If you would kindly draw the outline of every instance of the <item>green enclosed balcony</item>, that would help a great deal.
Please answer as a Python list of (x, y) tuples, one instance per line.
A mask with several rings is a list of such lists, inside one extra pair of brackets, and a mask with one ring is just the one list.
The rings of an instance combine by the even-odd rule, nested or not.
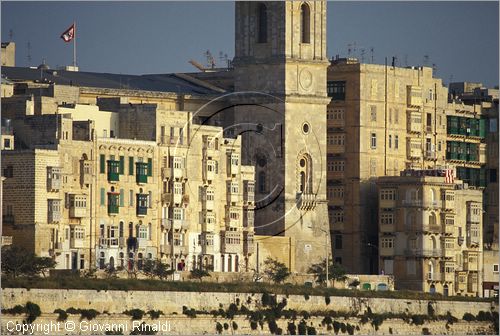
[(107, 167), (108, 181), (111, 182), (115, 182), (119, 181), (120, 169), (120, 161), (112, 160), (108, 160), (107, 163)]
[(148, 203), (148, 195), (146, 194), (137, 194), (137, 200), (136, 205), (137, 203), (136, 210), (136, 215), (139, 216), (143, 216), (147, 215)]
[(119, 203), (120, 193), (113, 192), (109, 192), (108, 195), (108, 214), (111, 215), (118, 214), (119, 212)]
[(144, 162), (137, 162), (136, 165), (136, 182), (139, 183), (147, 183), (148, 181), (148, 163)]

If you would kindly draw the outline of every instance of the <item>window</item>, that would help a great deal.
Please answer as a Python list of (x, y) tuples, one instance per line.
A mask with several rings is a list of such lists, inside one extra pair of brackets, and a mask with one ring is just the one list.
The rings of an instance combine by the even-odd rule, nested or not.
[(4, 139), (4, 148), (6, 149), (10, 149), (11, 145), (11, 140), (9, 138), (5, 138), (7, 139)]
[(397, 109), (394, 110), (395, 123), (398, 124), (399, 120), (399, 110)]
[(134, 192), (131, 188), (131, 190), (129, 190), (129, 206), (133, 206), (134, 204)]
[(337, 249), (342, 249), (342, 235), (340, 234), (335, 234), (334, 248)]
[(140, 227), (139, 225), (139, 231), (138, 238), (143, 239), (148, 239), (149, 236), (148, 231), (148, 227), (146, 226), (141, 225)]
[(332, 219), (334, 224), (337, 223), (343, 223), (344, 221), (344, 211), (342, 210), (334, 210), (332, 214)]
[(107, 171), (105, 171), (106, 165), (106, 161), (105, 156), (106, 155), (102, 154), (100, 156), (100, 173), (103, 174)]
[(377, 120), (377, 111), (376, 106), (372, 105), (371, 107), (370, 105), (370, 119), (373, 123), (374, 122)]
[(494, 264), (493, 267), (493, 271), (494, 273), (498, 273), (499, 271), (499, 264)]
[(377, 144), (376, 141), (376, 133), (371, 133), (371, 147), (372, 149), (376, 149)]
[(328, 171), (337, 172), (343, 172), (345, 167), (345, 161), (337, 160), (331, 160), (333, 161), (328, 161)]
[(310, 43), (310, 10), (308, 5), (304, 3), (304, 4), (301, 5), (301, 42), (304, 43)]
[(129, 157), (129, 175), (134, 175), (134, 157)]
[(396, 191), (393, 189), (382, 189), (380, 193), (380, 200), (395, 200), (396, 198)]
[(389, 135), (388, 142), (388, 147), (391, 148), (392, 148), (392, 135)]
[(382, 238), (381, 241), (381, 247), (384, 248), (393, 248), (393, 238)]
[(261, 3), (258, 6), (258, 43), (267, 43), (267, 23), (268, 25), (267, 18), (267, 8), (265, 4)]
[(333, 100), (345, 100), (345, 92), (346, 82), (344, 81), (328, 81), (327, 84), (327, 92), (329, 97), (332, 97)]
[(124, 197), (125, 199), (124, 195), (125, 195), (124, 189), (120, 189), (120, 198), (119, 203), (120, 201), (120, 207), (123, 207), (124, 205), (124, 200), (125, 202)]
[(394, 144), (394, 148), (397, 149), (399, 148), (399, 139), (398, 135), (395, 135)]
[(394, 215), (391, 213), (382, 213), (380, 217), (380, 225), (392, 225), (394, 222)]
[(4, 169), (4, 177), (11, 178), (13, 177), (13, 167), (14, 166), (10, 165), (5, 168)]
[(258, 180), (259, 186), (259, 193), (265, 193), (267, 189), (266, 186), (266, 173), (263, 171), (261, 171), (258, 176), (259, 176)]

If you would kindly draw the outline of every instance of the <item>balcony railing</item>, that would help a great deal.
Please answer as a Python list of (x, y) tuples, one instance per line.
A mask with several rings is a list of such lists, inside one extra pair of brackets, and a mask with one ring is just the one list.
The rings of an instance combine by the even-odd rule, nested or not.
[(101, 238), (103, 237), (99, 238), (99, 245), (102, 247), (118, 247), (119, 245), (119, 238)]
[(117, 205), (108, 205), (108, 214), (118, 214), (119, 212), (119, 206)]
[(439, 201), (435, 201), (415, 200), (402, 200), (402, 206), (409, 207), (418, 207), (423, 208), (436, 209), (441, 207), (441, 202)]
[(441, 257), (442, 255), (442, 251), (437, 249), (406, 249), (404, 252), (405, 256), (424, 257)]
[(137, 206), (136, 209), (136, 215), (139, 216), (146, 216), (147, 214), (147, 212), (148, 208), (143, 206)]
[(297, 208), (300, 210), (312, 210), (316, 207), (317, 203), (317, 199), (316, 194), (302, 193), (298, 193), (296, 197), (297, 199)]

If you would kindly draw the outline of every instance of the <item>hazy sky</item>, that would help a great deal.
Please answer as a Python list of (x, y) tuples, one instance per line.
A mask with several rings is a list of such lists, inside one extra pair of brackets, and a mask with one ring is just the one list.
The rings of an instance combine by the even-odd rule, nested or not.
[[(1, 41), (10, 41), (10, 29), (16, 44), (16, 62), (18, 66), (39, 65), (44, 57), (51, 68), (72, 62), (72, 44), (63, 42), (59, 36), (75, 19), (77, 23), (77, 48), (78, 62), (81, 70), (86, 71), (139, 74), (179, 72), (196, 70), (187, 62), (191, 59), (206, 63), (204, 52), (209, 49), (220, 64), (219, 57), (220, 52), (232, 58), (234, 53), (234, 2), (20, 2), (1, 1)], [(365, 49), (364, 62), (372, 62), (370, 48), (374, 48), (374, 63), (383, 63), (385, 57), (397, 56), (399, 65), (422, 65), (427, 54), (427, 65), (436, 64), (438, 76), (446, 83), (450, 81), (479, 81), (489, 86), (498, 85), (499, 63), (499, 33), (498, 2), (452, 2), (346, 2), (334, 1), (328, 3), (328, 56), (347, 56), (350, 43), (352, 47), (351, 56), (361, 57), (361, 49)], [(32, 47), (28, 54), (28, 41)], [(27, 61), (30, 53), (32, 62)]]

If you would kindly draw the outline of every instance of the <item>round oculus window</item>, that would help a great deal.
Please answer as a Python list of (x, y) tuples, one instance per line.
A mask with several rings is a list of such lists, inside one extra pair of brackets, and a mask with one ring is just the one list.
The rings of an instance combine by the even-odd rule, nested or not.
[(303, 133), (308, 134), (310, 130), (310, 127), (308, 123), (307, 122), (302, 125), (302, 129)]

